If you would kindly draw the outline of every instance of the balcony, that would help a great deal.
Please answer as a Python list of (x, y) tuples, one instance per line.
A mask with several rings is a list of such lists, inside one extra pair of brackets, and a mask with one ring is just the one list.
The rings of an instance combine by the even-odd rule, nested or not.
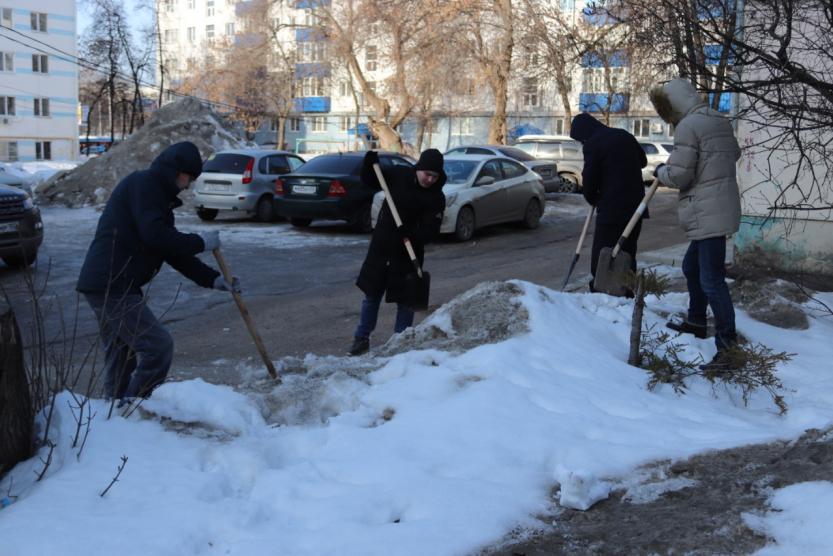
[(620, 93), (609, 95), (606, 93), (580, 93), (579, 100), (579, 107), (581, 111), (592, 112), (626, 113), (629, 109), (629, 94)]
[(329, 6), (332, 2), (329, 0), (297, 0), (295, 5), (296, 9), (313, 9), (319, 7)]
[(296, 28), (296, 42), (317, 42), (324, 41), (326, 38), (322, 29), (309, 27)]
[(329, 64), (312, 62), (314, 63), (299, 63), (295, 64), (295, 72), (296, 78), (301, 79), (307, 77), (330, 77), (331, 71)]
[(301, 97), (293, 99), (293, 111), (298, 112), (326, 113), (330, 111), (331, 101), (329, 96), (312, 97)]

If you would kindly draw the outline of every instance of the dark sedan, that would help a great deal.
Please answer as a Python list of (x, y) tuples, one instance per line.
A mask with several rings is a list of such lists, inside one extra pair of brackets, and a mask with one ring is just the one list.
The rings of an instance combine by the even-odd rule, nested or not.
[(28, 266), (36, 260), (39, 248), (43, 240), (43, 226), (39, 209), (34, 205), (30, 196), (25, 192), (9, 185), (0, 185), (0, 257), (9, 267), (18, 268)]
[[(372, 231), (371, 207), (375, 190), (361, 182), (360, 173), (365, 152), (326, 153), (313, 158), (292, 173), (283, 176), (276, 181), (275, 207), (278, 214), (288, 219), (294, 227), (307, 227), (314, 220), (345, 220), (358, 231), (368, 233)], [(399, 153), (379, 152), (380, 164), (383, 168), (396, 165), (411, 166), (414, 162)]]
[(572, 184), (566, 184), (563, 179), (559, 176), (557, 162), (553, 160), (539, 159), (516, 147), (499, 145), (467, 145), (453, 148), (444, 154), (448, 155), (471, 154), (477, 155), (506, 156), (519, 162), (529, 169), (540, 175), (546, 192), (573, 192)]

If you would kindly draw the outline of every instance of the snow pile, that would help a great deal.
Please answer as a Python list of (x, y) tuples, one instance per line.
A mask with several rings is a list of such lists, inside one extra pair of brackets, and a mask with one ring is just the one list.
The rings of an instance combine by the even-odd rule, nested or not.
[[(467, 554), (500, 539), (511, 529), (543, 526), (536, 518), (556, 501), (576, 507), (589, 507), (612, 489), (628, 489), (636, 498), (662, 494), (638, 491), (630, 478), (649, 462), (683, 458), (708, 450), (798, 436), (807, 428), (829, 426), (833, 420), (833, 377), (821, 373), (833, 356), (831, 316), (812, 315), (807, 331), (785, 330), (761, 323), (738, 310), (738, 329), (750, 340), (799, 355), (779, 370), (790, 412), (781, 418), (766, 394), (754, 395), (746, 408), (738, 392), (692, 379), (687, 395), (678, 396), (668, 387), (646, 390), (647, 373), (626, 364), (632, 302), (599, 294), (565, 294), (516, 280), (503, 286), (520, 314), (510, 335), (458, 352), (426, 349), (407, 351), (384, 358), (309, 358), (282, 365), (283, 385), (270, 384), (261, 368), (243, 393), (197, 381), (162, 385), (147, 407), (165, 419), (116, 416), (107, 421), (107, 404), (94, 400), (95, 417), (81, 458), (70, 444), (76, 428), (70, 396), (61, 395), (51, 436), (57, 446), (43, 482), (33, 482), (47, 451), (18, 466), (0, 483), (0, 491), (18, 497), (0, 516), (0, 537), (8, 554), (228, 554)], [(431, 324), (450, 337), (461, 332), (447, 306)], [(682, 337), (689, 354), (714, 355), (713, 341)], [(663, 297), (667, 310), (684, 311), (686, 295)], [(124, 454), (129, 459), (120, 477), (104, 497), (99, 496), (113, 478)], [(646, 325), (663, 322), (649, 297)], [(200, 428), (222, 429), (223, 435), (198, 434)], [(669, 491), (686, 485), (666, 483), (653, 489)], [(170, 430), (169, 421), (199, 425)], [(815, 532), (833, 541), (824, 524)]]
[(105, 202), (113, 188), (124, 177), (134, 171), (148, 168), (155, 157), (163, 150), (172, 144), (187, 140), (196, 144), (204, 158), (218, 150), (240, 148), (244, 144), (233, 133), (226, 129), (220, 118), (211, 109), (194, 99), (186, 98), (177, 102), (165, 105), (154, 113), (141, 129), (99, 157), (92, 158), (76, 169), (56, 175), (40, 188), (42, 201), (59, 203), (69, 206), (80, 206)]

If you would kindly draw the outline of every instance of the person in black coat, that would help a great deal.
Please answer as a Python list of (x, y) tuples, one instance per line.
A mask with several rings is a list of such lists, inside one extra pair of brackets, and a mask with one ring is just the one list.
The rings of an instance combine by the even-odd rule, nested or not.
[[(387, 301), (398, 303), (394, 330), (397, 334), (412, 325), (415, 312), (410, 308), (404, 285), (405, 277), (414, 270), (403, 241), (408, 237), (421, 266), (424, 260), (424, 248), (439, 232), (445, 206), (445, 199), (442, 188), (447, 179), (443, 167), (443, 155), (437, 149), (428, 149), (422, 153), (415, 167), (394, 166), (383, 170), (384, 177), (403, 224), (402, 229), (398, 229), (386, 200), (382, 205), (365, 260), (361, 268), (356, 284), (365, 294), (361, 309), (360, 322), (354, 334), (354, 341), (349, 351), (350, 355), (359, 355), (369, 350), (369, 336), (375, 328), (379, 309), (384, 294)], [(372, 187), (381, 188), (372, 166), (380, 161), (376, 151), (368, 151), (365, 157), (362, 172), (362, 181)]]
[(137, 397), (147, 397), (167, 376), (173, 358), (173, 339), (146, 305), (142, 289), (156, 274), (165, 262), (199, 285), (208, 288), (239, 291), (239, 281), (235, 278), (231, 285), (215, 270), (203, 263), (194, 255), (220, 247), (219, 232), (214, 231), (199, 235), (181, 233), (175, 228), (173, 209), (183, 204), (177, 195), (201, 174), (202, 158), (194, 143), (182, 142), (169, 146), (152, 163), (150, 169), (131, 173), (115, 187), (103, 211), (80, 273), (76, 289), (84, 295), (97, 317), (105, 354), (105, 396), (125, 402)]
[[(591, 258), (591, 274), (595, 277), (600, 251), (606, 247), (614, 247), (645, 195), (641, 171), (647, 164), (646, 155), (634, 136), (625, 130), (606, 126), (588, 113), (582, 113), (573, 118), (570, 136), (583, 144), (584, 165), (582, 175), (582, 192), (587, 202), (596, 207), (596, 219)], [(641, 218), (621, 249), (632, 256), (632, 270), (636, 271), (637, 242), (641, 229)], [(589, 288), (595, 292), (592, 279)], [(649, 216), (646, 208), (644, 219)]]

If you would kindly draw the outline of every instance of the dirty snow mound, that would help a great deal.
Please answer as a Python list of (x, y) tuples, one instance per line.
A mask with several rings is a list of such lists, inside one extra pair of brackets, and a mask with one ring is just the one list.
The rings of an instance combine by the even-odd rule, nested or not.
[(155, 112), (140, 130), (99, 157), (93, 158), (75, 169), (57, 174), (39, 188), (40, 199), (46, 203), (59, 203), (72, 207), (104, 203), (117, 183), (131, 172), (148, 168), (155, 157), (163, 150), (172, 144), (186, 140), (195, 143), (204, 158), (216, 151), (243, 147), (243, 142), (225, 127), (211, 109), (194, 99), (187, 98), (180, 101), (166, 105)]
[(529, 316), (518, 297), (524, 293), (518, 285), (508, 282), (484, 282), (451, 300), (417, 326), (394, 336), (377, 351), (376, 355), (386, 356), (417, 349), (435, 349), (447, 351), (461, 352), (483, 344), (500, 342), (511, 337), (528, 331), (527, 323)]

